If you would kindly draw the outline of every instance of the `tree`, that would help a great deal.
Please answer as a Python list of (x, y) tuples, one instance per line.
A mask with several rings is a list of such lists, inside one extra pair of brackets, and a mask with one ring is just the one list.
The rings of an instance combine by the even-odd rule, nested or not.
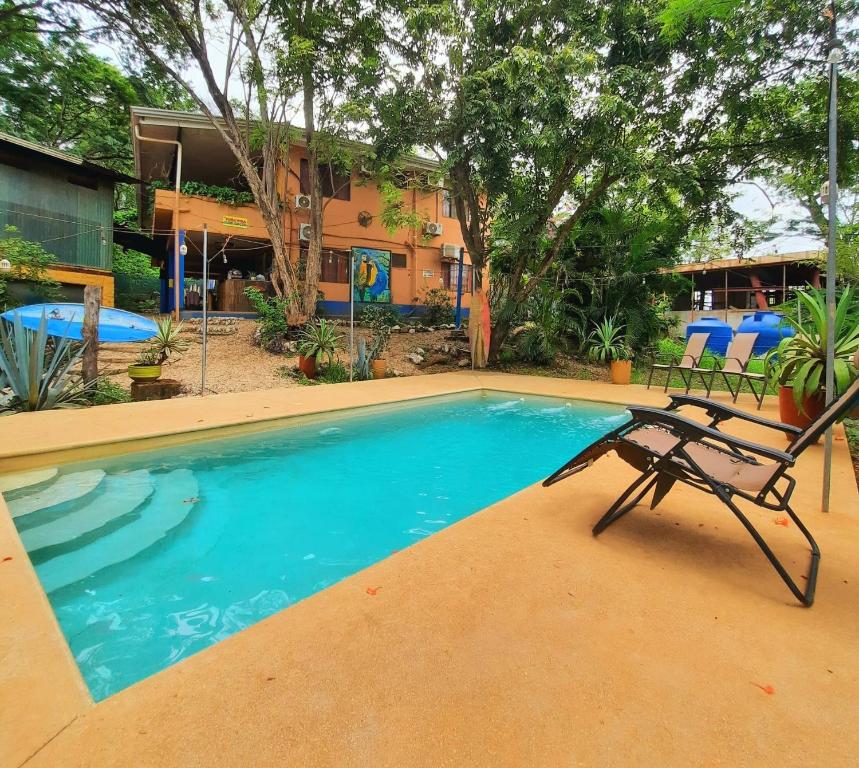
[[(289, 245), (283, 217), (278, 170), (285, 165), (291, 134), (289, 117), (293, 92), (289, 87), (289, 73), (286, 69), (273, 4), (242, 0), (221, 0), (204, 4), (179, 0), (157, 0), (142, 5), (135, 0), (77, 0), (77, 4), (103, 21), (102, 34), (116, 40), (147, 62), (152, 70), (178, 84), (219, 133), (235, 159), (248, 184), (267, 229), (273, 253), (272, 282), (278, 295), (292, 299), (299, 294), (300, 278), (289, 256)], [(297, 323), (304, 319), (299, 306), (291, 302), (292, 320)], [(201, 83), (186, 72), (189, 63), (198, 70)]]
[(355, 138), (355, 130), (370, 117), (367, 109), (385, 76), (393, 31), (397, 26), (396, 5), (388, 0), (302, 0), (298, 2), (279, 2), (274, 4), (279, 33), (282, 37), (281, 62), (291, 88), (302, 98), (303, 135), (307, 148), (308, 171), (307, 178), (311, 200), (310, 218), (311, 232), (306, 261), (302, 294), (304, 312), (309, 315), (315, 312), (321, 268), (322, 237), (324, 210), (331, 198), (323, 199), (323, 184), (336, 193), (335, 170), (350, 175), (357, 159), (340, 138)]
[[(464, 239), (477, 271), (491, 262), (493, 280), (503, 287), (495, 306), (491, 357), (496, 357), (518, 310), (558, 258), (579, 221), (617, 185), (633, 190), (642, 182), (672, 191), (685, 207), (699, 211), (703, 220), (732, 217), (725, 188), (754, 161), (749, 148), (737, 147), (726, 133), (727, 123), (760, 82), (788, 82), (810, 66), (807, 50), (819, 50), (827, 28), (809, 2), (761, 0), (743, 4), (743, 12), (714, 19), (695, 12), (684, 20), (684, 35), (672, 35), (663, 0), (558, 3), (448, 0), (424, 0), (408, 12), (409, 41), (420, 54), (422, 67), (401, 77), (394, 92), (382, 99), (376, 135), (381, 153), (394, 154), (415, 142), (436, 149), (448, 170)], [(562, 205), (569, 213), (559, 227), (548, 226)]]

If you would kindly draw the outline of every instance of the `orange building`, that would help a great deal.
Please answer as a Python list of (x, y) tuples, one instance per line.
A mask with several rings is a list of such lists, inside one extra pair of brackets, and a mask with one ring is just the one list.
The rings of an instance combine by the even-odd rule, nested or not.
[[(141, 197), (142, 224), (151, 230), (163, 255), (162, 310), (171, 311), (174, 231), (178, 229), (186, 251), (179, 264), (184, 288), (180, 296), (180, 309), (200, 309), (204, 295), (214, 311), (235, 312), (250, 311), (242, 295), (243, 283), (266, 284), (272, 261), (272, 251), (262, 217), (254, 204), (230, 205), (208, 196), (175, 193), (176, 173), (185, 192), (192, 181), (205, 193), (207, 184), (247, 190), (234, 157), (208, 119), (198, 114), (136, 107), (131, 110), (136, 170), (142, 181), (161, 181), (164, 187), (156, 190), (149, 210)], [(381, 222), (382, 202), (378, 185), (359, 163), (347, 175), (330, 172), (325, 175), (322, 244), (323, 248), (320, 309), (324, 314), (347, 315), (349, 310), (350, 263), (368, 252), (387, 271), (385, 292), (375, 297), (405, 313), (420, 311), (420, 299), (426, 290), (443, 287), (456, 302), (460, 253), (463, 249), (462, 306), (468, 308), (472, 284), (471, 268), (449, 192), (442, 182), (426, 184), (440, 172), (436, 161), (411, 155), (402, 162), (405, 173), (423, 177), (424, 184), (402, 188), (403, 211), (417, 213), (422, 225), (389, 232)], [(305, 145), (295, 141), (290, 148), (288, 165), (278, 175), (291, 258), (298, 263), (306, 246), (310, 218)], [(204, 224), (207, 229), (211, 279), (206, 292), (201, 283)], [(355, 143), (356, 155), (371, 149)]]

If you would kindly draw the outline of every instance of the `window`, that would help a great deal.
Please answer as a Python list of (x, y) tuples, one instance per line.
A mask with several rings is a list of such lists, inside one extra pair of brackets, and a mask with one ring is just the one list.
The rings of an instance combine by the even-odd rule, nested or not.
[(407, 259), (405, 254), (395, 253), (391, 253), (391, 268), (407, 268)]
[(442, 192), (442, 216), (449, 218), (456, 218), (455, 206), (451, 190), (445, 189)]
[[(458, 262), (442, 262), (442, 277), (445, 289), (449, 291), (457, 291), (459, 266)], [(468, 264), (463, 264), (463, 270), (462, 287), (463, 293), (468, 293), (472, 291), (472, 267)]]
[[(322, 193), (324, 197), (349, 201), (351, 197), (351, 173), (342, 173), (330, 164), (320, 164), (319, 170), (322, 184)], [(300, 193), (305, 194), (310, 194), (309, 172), (309, 161), (301, 158), (300, 165)]]
[(349, 283), (349, 266), (350, 254), (348, 251), (330, 250), (326, 249), (322, 251), (321, 260), (321, 281), (331, 283)]

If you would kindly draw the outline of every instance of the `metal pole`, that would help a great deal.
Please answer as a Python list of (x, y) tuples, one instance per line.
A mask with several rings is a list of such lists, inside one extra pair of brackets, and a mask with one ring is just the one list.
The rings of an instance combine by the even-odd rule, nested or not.
[(202, 312), (202, 348), (201, 352), (202, 356), (201, 365), (201, 396), (205, 396), (206, 386), (207, 344), (207, 315), (208, 293), (208, 228), (206, 222), (203, 225), (203, 288), (202, 297), (203, 301)]
[(350, 249), (349, 262), (349, 272), (350, 318), (350, 382), (353, 382), (354, 370), (354, 288), (353, 284), (354, 280), (354, 254)]
[(459, 252), (458, 271), (455, 318), (455, 326), (458, 331), (460, 329), (462, 320), (462, 298), (464, 257), (465, 247), (460, 247)]
[[(825, 382), (827, 407), (834, 399), (835, 393), (834, 364), (835, 334), (835, 310), (837, 201), (837, 65), (840, 58), (840, 48), (836, 37), (835, 0), (830, 3), (830, 51), (828, 59), (830, 66), (830, 89), (828, 131), (829, 155), (828, 238), (828, 251), (826, 285), (827, 320), (826, 329), (826, 361)], [(822, 502), (821, 507), (823, 512), (829, 512), (830, 504), (831, 470), (833, 439), (832, 426), (825, 432)]]

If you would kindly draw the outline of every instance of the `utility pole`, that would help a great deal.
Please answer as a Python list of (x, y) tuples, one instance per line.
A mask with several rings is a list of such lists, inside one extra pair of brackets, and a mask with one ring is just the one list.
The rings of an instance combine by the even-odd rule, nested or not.
[[(827, 60), (830, 67), (830, 81), (828, 123), (829, 166), (828, 171), (828, 250), (826, 284), (827, 321), (826, 328), (826, 366), (825, 373), (826, 405), (831, 404), (835, 397), (834, 358), (835, 342), (835, 316), (836, 310), (835, 293), (836, 271), (837, 199), (837, 68), (842, 56), (840, 42), (837, 38), (835, 0), (831, 1), (825, 13), (829, 20), (829, 52)], [(825, 432), (822, 499), (821, 508), (823, 512), (829, 512), (833, 439), (832, 426)]]

